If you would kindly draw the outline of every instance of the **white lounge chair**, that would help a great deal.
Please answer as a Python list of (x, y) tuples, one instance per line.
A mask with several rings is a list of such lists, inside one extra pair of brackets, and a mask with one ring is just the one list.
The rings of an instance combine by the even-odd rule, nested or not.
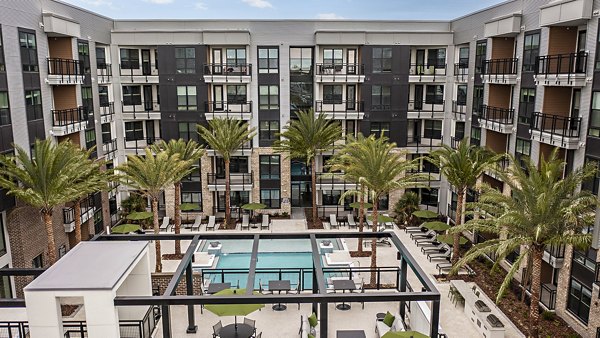
[(162, 224), (160, 226), (160, 231), (169, 231), (171, 225), (170, 224), (170, 218), (168, 217), (164, 217), (163, 220)]
[(338, 228), (339, 230), (339, 225), (337, 221), (337, 219), (335, 214), (330, 214), (329, 216), (330, 224), (330, 228)]
[(353, 214), (349, 213), (347, 216), (347, 219), (349, 228), (357, 228), (357, 225), (354, 218)]
[(270, 225), (271, 223), (269, 217), (269, 215), (265, 214), (262, 216), (261, 230), (267, 228), (265, 229), (270, 229)]
[(216, 220), (215, 216), (209, 216), (208, 220), (208, 224), (206, 226), (206, 230), (212, 230), (214, 231), (216, 227)]
[(191, 225), (191, 230), (194, 231), (198, 231), (200, 229), (201, 221), (201, 216), (197, 215), (199, 216), (196, 216), (195, 220), (192, 226)]
[(244, 228), (248, 229), (249, 231), (250, 227), (249, 215), (242, 215), (241, 230), (244, 230)]
[[(393, 221), (391, 222), (385, 222), (384, 225), (386, 229), (393, 229), (394, 227), (394, 223)], [(382, 214), (386, 217), (390, 217), (389, 214)]]

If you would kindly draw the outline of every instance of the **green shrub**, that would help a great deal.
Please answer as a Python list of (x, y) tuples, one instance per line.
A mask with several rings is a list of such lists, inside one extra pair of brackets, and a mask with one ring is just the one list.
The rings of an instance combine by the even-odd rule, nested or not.
[(547, 321), (552, 321), (554, 320), (556, 316), (554, 312), (548, 311), (543, 311), (541, 315), (542, 318)]

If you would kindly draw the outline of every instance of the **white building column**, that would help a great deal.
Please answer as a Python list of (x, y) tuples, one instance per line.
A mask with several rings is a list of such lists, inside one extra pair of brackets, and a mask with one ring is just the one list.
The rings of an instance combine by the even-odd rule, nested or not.
[(120, 337), (118, 310), (114, 304), (114, 300), (115, 294), (113, 290), (100, 291), (96, 290), (92, 292), (87, 292), (84, 296), (84, 305), (86, 317), (86, 322), (88, 337), (93, 338)]
[(25, 299), (27, 306), (26, 308), (28, 321), (31, 337), (62, 338), (64, 337), (60, 304), (54, 292), (50, 291), (27, 292), (25, 289)]

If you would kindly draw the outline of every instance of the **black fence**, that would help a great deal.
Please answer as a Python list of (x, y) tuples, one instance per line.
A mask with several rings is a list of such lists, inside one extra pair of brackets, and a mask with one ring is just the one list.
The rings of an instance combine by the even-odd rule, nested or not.
[(27, 322), (0, 322), (0, 338), (17, 338), (30, 337), (29, 327)]
[(452, 104), (452, 111), (454, 119), (459, 119), (464, 120), (466, 117), (466, 113), (467, 109), (466, 102), (459, 102), (453, 99)]
[(126, 138), (125, 141), (125, 149), (134, 150), (136, 151), (136, 154), (141, 154), (145, 153), (145, 148), (157, 143), (161, 141), (162, 139), (158, 137), (143, 137), (141, 138), (132, 140)]
[(251, 118), (252, 111), (252, 101), (244, 101), (237, 102), (221, 101), (209, 101), (205, 102), (205, 116), (211, 116), (214, 118), (218, 113), (218, 116), (227, 117), (233, 117), (237, 118), (241, 114), (244, 120)]
[(234, 63), (236, 64), (218, 63), (211, 64), (204, 64), (204, 75), (213, 75), (236, 76), (252, 76), (252, 64), (242, 64)]
[(552, 257), (559, 258), (564, 258), (565, 250), (565, 245), (551, 244), (552, 245), (548, 245), (545, 247), (545, 251), (549, 253)]
[(446, 76), (447, 69), (446, 64), (439, 63), (427, 64), (419, 63), (414, 64), (410, 64), (409, 74), (412, 76), (418, 75), (421, 82), (423, 76), (432, 76), (434, 82), (438, 76)]
[(468, 81), (468, 77), (469, 73), (468, 63), (455, 63), (454, 66), (454, 75), (457, 80), (462, 82), (467, 81)]
[[(253, 182), (252, 179), (252, 173), (230, 173), (229, 181), (230, 185), (241, 185), (248, 188), (252, 187)], [(225, 175), (223, 174), (211, 173), (207, 173), (207, 179), (208, 185), (225, 185)]]
[(75, 108), (59, 110), (52, 110), (53, 120), (53, 126), (68, 126), (76, 124), (82, 122), (88, 121), (89, 113), (87, 109), (82, 106), (78, 106), (80, 107)]
[(549, 310), (554, 310), (556, 305), (556, 294), (557, 292), (556, 287), (550, 284), (542, 284), (540, 294), (540, 302)]
[(419, 118), (433, 118), (434, 113), (443, 113), (445, 109), (445, 100), (434, 100), (430, 101), (424, 100), (409, 100), (408, 108), (408, 112), (415, 111), (419, 113)]
[(315, 71), (316, 75), (364, 75), (364, 65), (356, 63), (321, 63), (316, 65)]
[(364, 112), (364, 101), (358, 101), (336, 100), (320, 100), (316, 101), (315, 108), (315, 112), (320, 113), (329, 113), (335, 116), (343, 116), (349, 114), (347, 113), (355, 114), (358, 112)]
[(578, 138), (580, 134), (581, 122), (581, 117), (568, 117), (557, 115), (545, 114), (537, 112), (534, 112), (532, 117), (531, 128), (533, 130), (544, 132), (563, 137), (569, 137)]
[(152, 71), (153, 69), (157, 70), (156, 64), (148, 62), (130, 61), (132, 62), (124, 62), (119, 65), (119, 72), (121, 76), (129, 76), (131, 81), (133, 82), (135, 76), (143, 76), (145, 81), (148, 82), (149, 80), (148, 76), (153, 76)]
[(98, 63), (97, 66), (97, 72), (98, 80), (101, 84), (102, 83), (109, 81), (109, 80), (112, 75), (112, 69), (111, 64), (105, 63)]
[(516, 75), (518, 71), (518, 58), (506, 58), (504, 59), (490, 59), (483, 62), (484, 67), (483, 68), (483, 75)]
[(539, 56), (536, 61), (535, 75), (543, 75), (547, 77), (549, 75), (557, 75), (562, 74), (566, 75), (577, 74), (585, 74), (587, 70), (588, 52), (579, 52), (575, 53), (555, 55)]
[[(80, 216), (82, 216), (91, 209), (94, 208), (94, 201), (92, 196), (91, 195), (81, 201), (80, 206), (81, 204), (81, 211)], [(68, 208), (63, 208), (63, 223), (65, 224), (69, 224), (73, 222), (74, 222), (75, 218), (74, 207), (66, 207)]]
[(84, 75), (82, 69), (82, 62), (79, 60), (68, 59), (58, 58), (47, 58), (48, 72), (49, 75), (59, 75), (63, 76), (63, 79), (68, 79), (72, 76), (80, 76)]
[(100, 115), (101, 117), (108, 116), (113, 116), (115, 112), (114, 111), (114, 102), (107, 102), (109, 103), (102, 105), (101, 103), (100, 108)]
[(495, 122), (497, 123), (510, 125), (514, 123), (514, 109), (512, 108), (508, 109), (504, 108), (494, 107), (486, 105), (482, 105), (481, 111), (478, 115), (479, 119), (484, 120)]

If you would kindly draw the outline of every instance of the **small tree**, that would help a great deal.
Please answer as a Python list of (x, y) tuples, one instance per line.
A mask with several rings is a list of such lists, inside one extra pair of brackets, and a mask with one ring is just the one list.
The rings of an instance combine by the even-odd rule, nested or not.
[(406, 191), (403, 195), (396, 203), (394, 207), (394, 211), (396, 214), (396, 219), (398, 223), (407, 226), (415, 226), (419, 219), (412, 214), (419, 209), (420, 199), (418, 194), (412, 191)]

